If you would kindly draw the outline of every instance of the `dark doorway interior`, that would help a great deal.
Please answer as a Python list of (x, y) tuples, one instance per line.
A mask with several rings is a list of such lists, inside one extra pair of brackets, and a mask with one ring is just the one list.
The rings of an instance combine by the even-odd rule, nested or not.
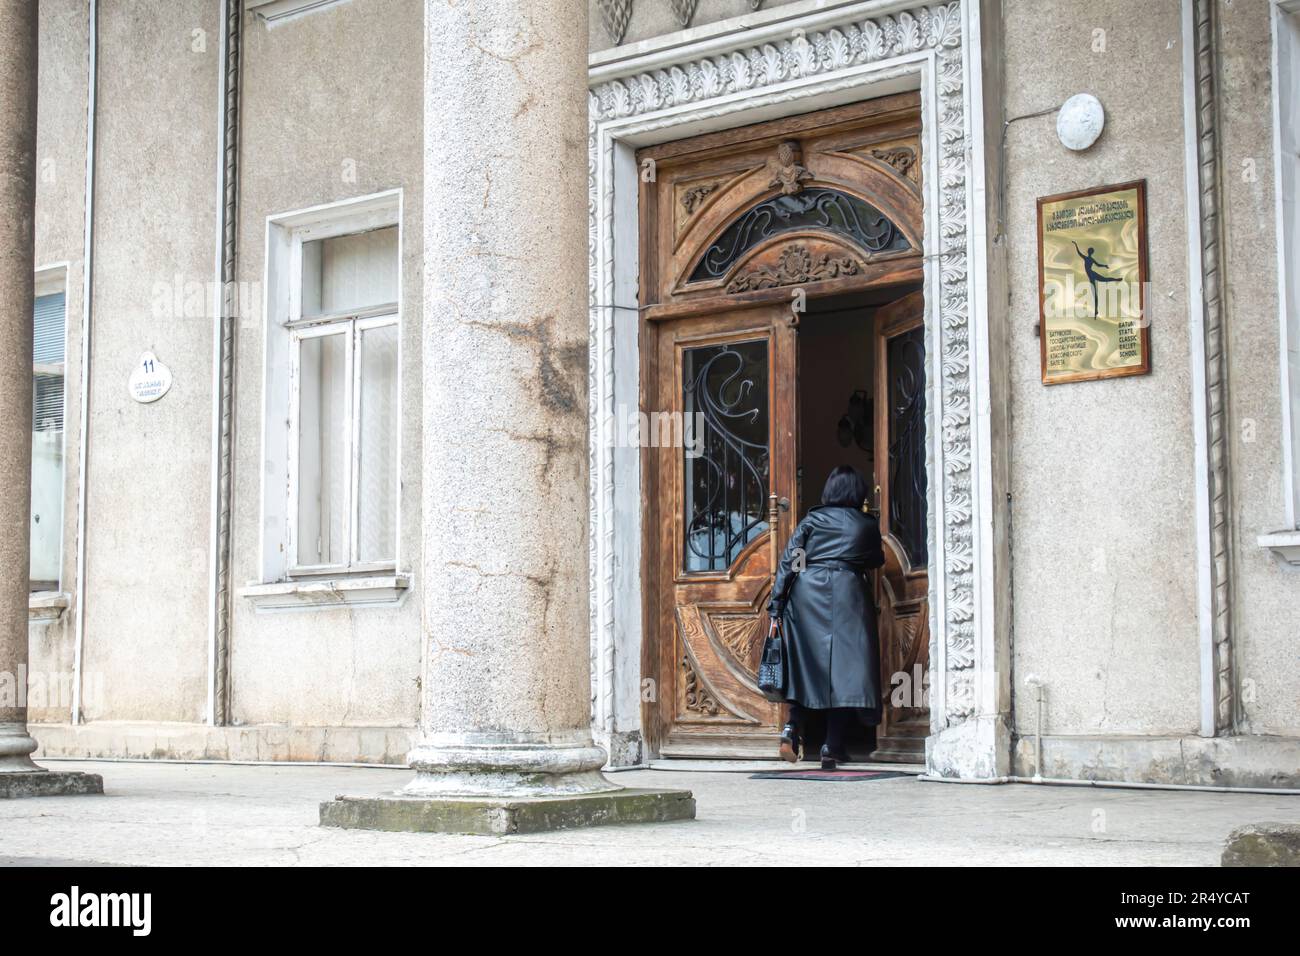
[[(857, 467), (873, 488), (877, 481), (877, 455), (888, 455), (888, 448), (878, 448), (875, 400), (877, 371), (873, 319), (875, 308), (914, 290), (910, 287), (812, 301), (809, 311), (800, 318), (798, 341), (798, 499), (800, 518), (819, 503), (822, 488), (832, 469), (843, 463)], [(876, 727), (855, 722), (848, 737), (849, 756), (864, 761), (876, 748)], [(824, 721), (814, 712), (807, 713), (804, 730), (806, 759), (815, 760), (825, 735)]]

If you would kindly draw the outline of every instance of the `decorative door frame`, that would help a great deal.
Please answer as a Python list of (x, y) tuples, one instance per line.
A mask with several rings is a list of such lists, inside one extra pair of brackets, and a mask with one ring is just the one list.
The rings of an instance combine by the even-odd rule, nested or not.
[(811, 0), (723, 23), (639, 45), (637, 57), (596, 56), (589, 76), (590, 562), (593, 728), (615, 766), (640, 762), (640, 700), (657, 689), (642, 686), (641, 510), (639, 449), (626, 443), (628, 413), (639, 410), (637, 279), (639, 248), (637, 147), (910, 90), (921, 91), (925, 222), (925, 324), (930, 354), (927, 382), (928, 434), (927, 470), (933, 494), (930, 510), (931, 732), (926, 748), (927, 772), (943, 777), (994, 778), (1009, 772), (1009, 645), (1006, 637), (1005, 568), (995, 569), (994, 459), (990, 370), (980, 0), (921, 5), (905, 0), (875, 0), (838, 4)]

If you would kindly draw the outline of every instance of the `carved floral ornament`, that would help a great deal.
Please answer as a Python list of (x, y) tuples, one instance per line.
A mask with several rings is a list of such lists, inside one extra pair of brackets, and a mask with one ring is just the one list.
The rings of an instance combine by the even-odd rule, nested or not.
[(893, 167), (901, 176), (906, 177), (916, 160), (915, 152), (909, 147), (893, 147), (895, 148), (874, 149), (870, 152), (872, 157)]
[[(633, 0), (596, 0), (605, 33), (614, 45), (622, 44), (632, 14)], [(676, 21), (683, 29), (689, 26), (696, 10), (699, 0), (667, 0)], [(747, 0), (751, 10), (757, 10), (762, 6), (763, 0)], [(653, 0), (653, 2), (663, 2), (663, 0)]]
[[(725, 109), (725, 98), (802, 79), (835, 80), (840, 74), (915, 53), (931, 53), (934, 109), (927, 121), (933, 132), (935, 176), (930, 185), (937, 222), (928, 255), (935, 264), (935, 285), (928, 294), (927, 325), (934, 330), (939, 357), (933, 400), (935, 434), (941, 438), (934, 473), (939, 514), (931, 563), (936, 600), (932, 601), (931, 659), (936, 662), (934, 729), (962, 724), (976, 713), (976, 489), (973, 466), (972, 389), (968, 276), (968, 139), (961, 3), (955, 0), (869, 18), (860, 16), (795, 37), (746, 46), (600, 82), (592, 88), (589, 100), (591, 303), (614, 302), (612, 232), (606, 227), (613, 214), (611, 179), (612, 147), (598, 130), (633, 117), (691, 105), (698, 113)], [(613, 686), (613, 622), (604, 604), (614, 590), (614, 562), (601, 531), (603, 502), (613, 497), (612, 452), (593, 461), (593, 618), (602, 690)], [(592, 387), (607, 415), (612, 415), (612, 309), (591, 309)], [(592, 449), (602, 447), (601, 416), (593, 416)], [(604, 699), (596, 702), (601, 719), (610, 719)]]
[(683, 193), (681, 199), (682, 206), (688, 214), (692, 214), (703, 203), (705, 199), (719, 188), (722, 183), (709, 183), (690, 188)]
[(797, 244), (784, 248), (775, 268), (759, 267), (737, 277), (727, 287), (727, 293), (745, 292), (828, 280), (858, 274), (860, 270), (856, 261), (848, 257), (836, 257), (826, 253), (815, 258), (806, 246)]

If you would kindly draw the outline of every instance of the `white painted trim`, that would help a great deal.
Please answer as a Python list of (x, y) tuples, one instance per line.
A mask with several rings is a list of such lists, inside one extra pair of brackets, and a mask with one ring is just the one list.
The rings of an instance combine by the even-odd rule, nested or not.
[(245, 0), (246, 9), (265, 22), (269, 29), (288, 21), (350, 0)]
[[(402, 346), (404, 209), (401, 187), (361, 196), (267, 216), (264, 265), (262, 433), (260, 470), (259, 580), (268, 585), (308, 571), (347, 573), (356, 564), (333, 569), (295, 568), (297, 442), (297, 346), (302, 338), (334, 333), (348, 335), (348, 375), (352, 375), (355, 341), (363, 329), (394, 324), (398, 330), (398, 420), (395, 479), (395, 518), (394, 567), (401, 567), (402, 510), (401, 499), (403, 386), (405, 381)], [(308, 324), (301, 321), (302, 246), (303, 242), (391, 227), (397, 227), (397, 299), (394, 312), (379, 316), (340, 316), (333, 321)], [(355, 484), (357, 447), (352, 410), (355, 388), (349, 387), (345, 414), (351, 470)], [(285, 498), (281, 508), (277, 492), (267, 485), (268, 474), (284, 472)], [(271, 429), (279, 429), (286, 422), (283, 446), (271, 441)], [(349, 487), (349, 512), (355, 506), (355, 488)], [(354, 537), (351, 516), (345, 522), (350, 543)], [(268, 529), (274, 527), (274, 541), (269, 540)], [(349, 544), (349, 561), (355, 549)], [(348, 332), (337, 332), (346, 324)]]
[(1300, 530), (1282, 531), (1259, 535), (1256, 542), (1259, 546), (1270, 550), (1290, 566), (1300, 568)]
[(87, 106), (82, 277), (82, 315), (79, 440), (76, 574), (73, 594), (75, 599), (73, 699), (69, 721), (74, 725), (81, 723), (81, 691), (85, 632), (86, 576), (86, 521), (88, 451), (91, 329), (92, 324), (94, 188), (97, 82), (97, 0), (88, 0), (88, 45)]
[(38, 265), (34, 271), (34, 297), (40, 297), (45, 295), (56, 294), (62, 290), (67, 295), (68, 277), (70, 264), (66, 259), (43, 265)]
[(1199, 715), (1201, 736), (1212, 737), (1216, 731), (1215, 699), (1217, 682), (1214, 660), (1214, 599), (1210, 505), (1210, 463), (1204, 302), (1196, 90), (1196, 53), (1194, 0), (1182, 0), (1182, 25), (1185, 199), (1186, 205), (1188, 280), (1188, 312), (1193, 438), (1194, 515), (1197, 571), (1196, 575), (1198, 644), (1200, 683)]
[(224, 284), (223, 267), (224, 232), (223, 224), (226, 138), (226, 101), (227, 17), (229, 0), (221, 0), (217, 108), (216, 122), (217, 138), (215, 181), (216, 185), (213, 301), (212, 306), (212, 367), (210, 461), (210, 520), (208, 618), (208, 664), (206, 710), (206, 723), (216, 726), (216, 692), (219, 565), (219, 542), (220, 428), (222, 397), (221, 370), (223, 295)]
[[(981, 732), (976, 722), (1004, 715), (981, 713), (981, 687), (996, 675), (979, 672), (996, 663), (997, 646), (986, 646), (993, 627), (982, 619), (993, 611), (978, 595), (989, 592), (988, 535), (978, 537), (974, 524), (989, 521), (988, 482), (977, 481), (973, 472), (984, 466), (970, 454), (982, 448), (973, 402), (987, 397), (987, 368), (963, 369), (981, 359), (957, 321), (970, 306), (969, 224), (977, 185), (971, 184), (971, 103), (963, 52), (969, 45), (968, 1), (927, 5), (867, 0), (856, 4), (814, 5), (817, 12), (756, 31), (720, 37), (715, 30), (694, 46), (674, 37), (641, 58), (594, 58), (589, 134), (591, 358), (592, 538), (593, 650), (596, 728), (603, 731), (610, 706), (621, 716), (624, 703), (609, 699), (608, 686), (626, 687), (624, 669), (640, 669), (640, 649), (628, 641), (639, 636), (640, 594), (615, 590), (620, 568), (635, 551), (626, 541), (627, 527), (612, 520), (618, 503), (629, 491), (616, 483), (611, 431), (618, 392), (613, 343), (615, 323), (635, 314), (635, 302), (625, 300), (636, 272), (635, 249), (623, 249), (638, 212), (635, 170), (627, 160), (633, 148), (912, 89), (920, 89), (925, 158), (926, 324), (933, 338), (934, 367), (927, 393), (933, 443), (929, 465), (937, 515), (930, 586), (938, 678), (931, 696), (936, 733), (957, 728), (938, 771), (951, 774), (986, 775), (1007, 761), (996, 735)], [(803, 37), (816, 51), (806, 59), (785, 60), (795, 37)], [(922, 17), (942, 33), (912, 29)], [(617, 651), (612, 664), (604, 657), (612, 641)], [(968, 330), (985, 335), (986, 326), (971, 325)], [(950, 444), (956, 460), (945, 469)], [(763, 59), (770, 39), (772, 60)], [(944, 352), (957, 361), (941, 362)]]
[[(995, 717), (1008, 702), (1001, 699), (998, 661), (995, 606), (997, 581), (993, 572), (995, 559), (994, 462), (993, 457), (990, 336), (990, 315), (988, 280), (990, 239), (988, 231), (985, 159), (982, 23), (980, 5), (977, 0), (964, 5), (966, 34), (964, 59), (966, 103), (965, 118), (970, 169), (967, 181), (969, 219), (967, 223), (968, 295), (971, 336), (971, 395), (973, 483), (978, 504), (973, 522), (974, 552), (988, 573), (977, 576), (974, 590), (977, 664), (976, 715)], [(937, 515), (931, 518), (941, 530), (944, 526)]]
[(65, 548), (67, 518), (65, 510), (67, 487), (67, 427), (68, 381), (66, 373), (67, 363), (67, 341), (69, 332), (67, 300), (69, 288), (69, 261), (63, 260), (57, 262), (39, 266), (35, 268), (34, 298), (63, 292), (65, 297), (64, 314), (64, 338), (65, 356), (63, 365), (65, 373), (63, 394), (64, 414), (63, 442), (62, 447), (63, 463), (60, 479), (60, 516), (58, 574), (58, 591), (63, 593)]
[(709, 24), (689, 28), (604, 50), (589, 56), (589, 82), (594, 85), (614, 78), (671, 66), (676, 63), (733, 50), (738, 46), (756, 47), (776, 39), (789, 39), (794, 30), (811, 31), (840, 25), (851, 19), (880, 16), (918, 7), (916, 0), (800, 0), (780, 7), (763, 9)]
[[(1300, 266), (1288, 258), (1287, 236), (1288, 228), (1285, 212), (1283, 183), (1282, 92), (1280, 81), (1281, 49), (1284, 38), (1283, 17), (1289, 17), (1298, 20), (1293, 29), (1300, 34), (1300, 0), (1273, 0), (1271, 11), (1271, 58), (1273, 129), (1273, 152), (1279, 324), (1279, 354), (1283, 472), (1284, 521), (1286, 528), (1300, 528), (1300, 450), (1296, 443), (1297, 425), (1293, 413), (1294, 395), (1300, 388), (1291, 371), (1290, 352), (1300, 350), (1300, 302), (1294, 301), (1291, 285)], [(1300, 43), (1293, 38), (1287, 41), (1291, 44), (1291, 70), (1300, 73)], [(1291, 250), (1300, 249), (1300, 236), (1291, 236)], [(1300, 97), (1300, 91), (1291, 90), (1292, 97)], [(1293, 199), (1300, 204), (1300, 194)]]
[(238, 595), (248, 601), (258, 612), (296, 610), (324, 610), (342, 607), (392, 607), (401, 604), (410, 590), (411, 578), (409, 574), (388, 574), (384, 575), (342, 575), (324, 580), (297, 581), (252, 585), (239, 589)]

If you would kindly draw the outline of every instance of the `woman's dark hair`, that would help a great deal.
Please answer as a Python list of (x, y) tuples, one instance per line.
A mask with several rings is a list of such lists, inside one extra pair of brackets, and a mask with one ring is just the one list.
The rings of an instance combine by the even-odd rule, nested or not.
[(866, 502), (868, 491), (866, 481), (856, 469), (848, 465), (842, 465), (835, 468), (826, 481), (821, 499), (821, 505), (831, 507), (847, 507), (860, 508)]

